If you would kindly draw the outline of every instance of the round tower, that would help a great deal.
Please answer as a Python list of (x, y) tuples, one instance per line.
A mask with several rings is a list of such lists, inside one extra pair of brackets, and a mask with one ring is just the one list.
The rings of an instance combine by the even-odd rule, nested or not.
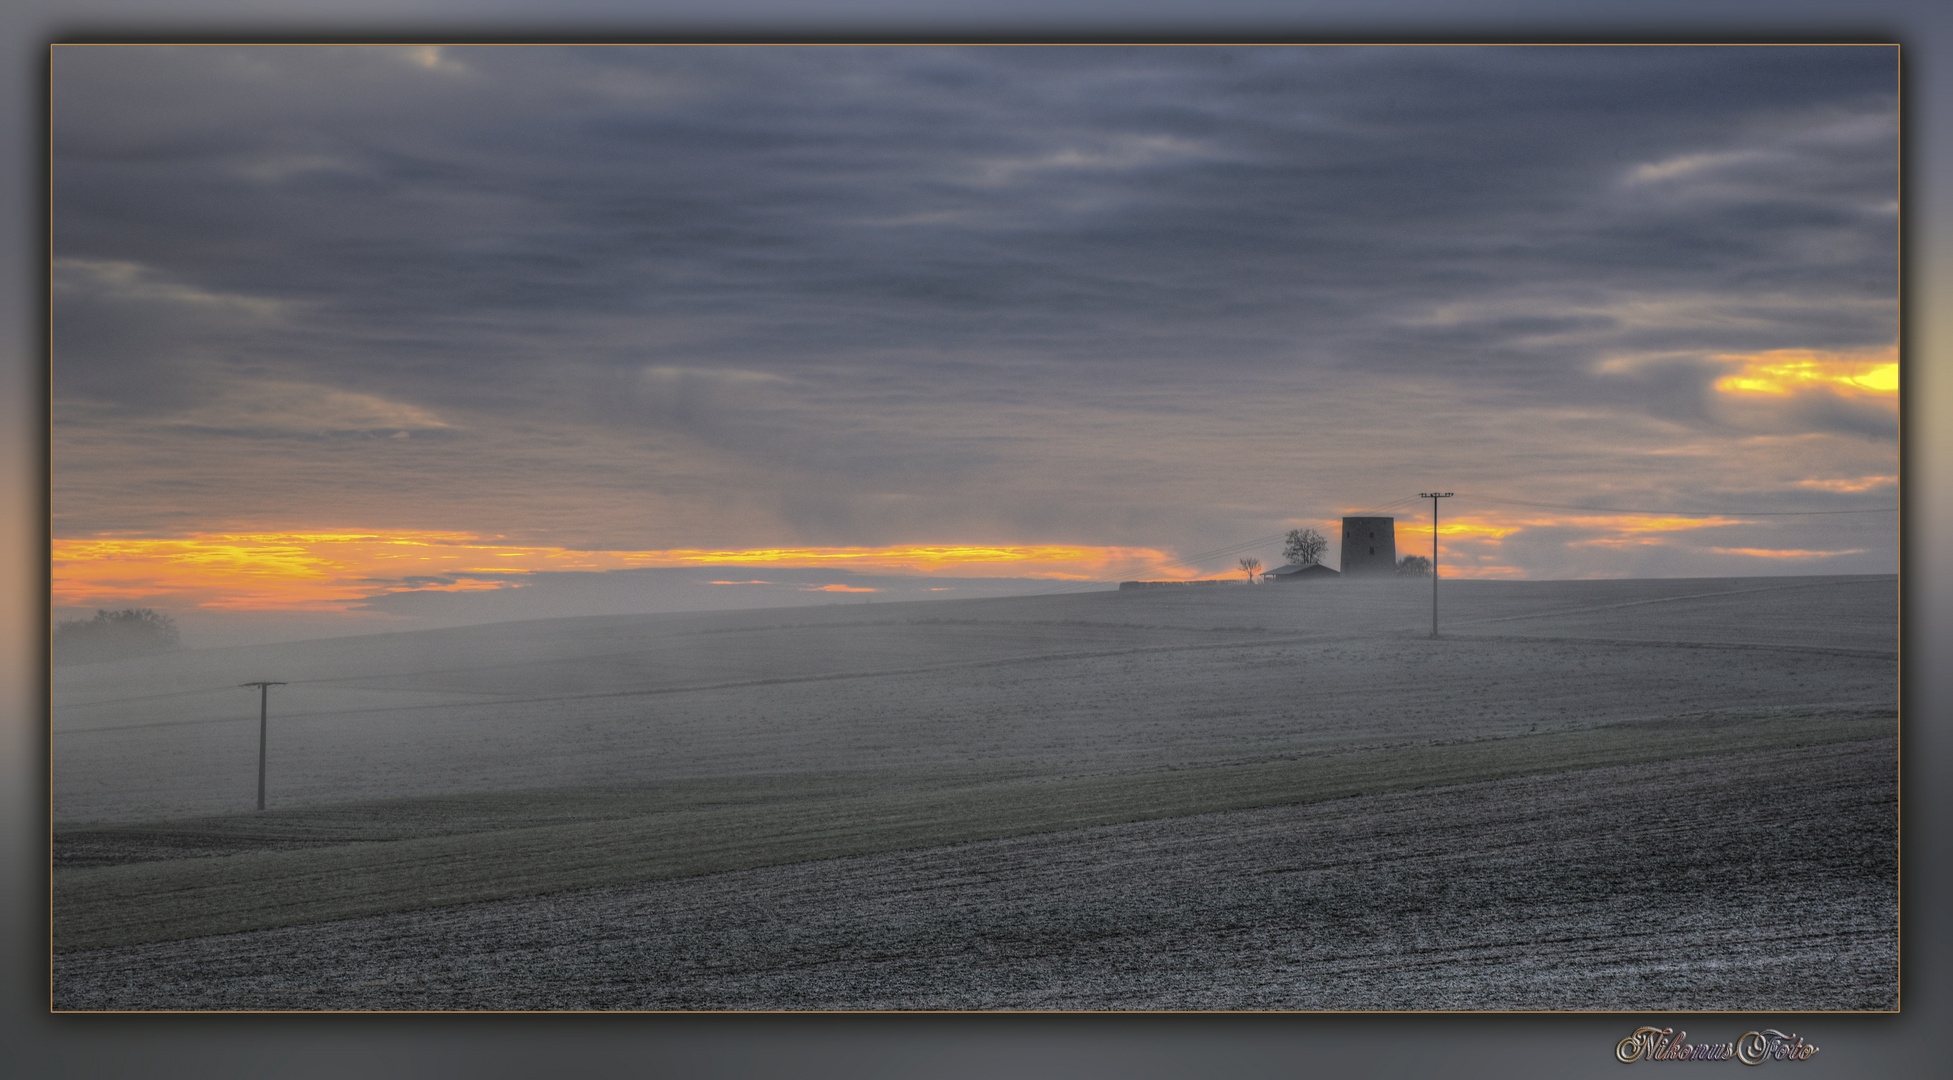
[(1393, 517), (1344, 517), (1343, 522), (1343, 536), (1341, 552), (1341, 572), (1345, 575), (1368, 576), (1389, 576), (1395, 573), (1397, 556), (1395, 546)]

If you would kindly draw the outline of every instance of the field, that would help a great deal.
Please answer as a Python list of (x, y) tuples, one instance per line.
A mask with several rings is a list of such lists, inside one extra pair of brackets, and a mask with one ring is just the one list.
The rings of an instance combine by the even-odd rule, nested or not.
[[(1430, 639), (1428, 588), (1395, 582), (1189, 589), (540, 622), (201, 652), (56, 671), (53, 743), (55, 1008), (1580, 1008), (1881, 1009), (1897, 1007), (1896, 581), (1877, 577), (1445, 584), (1445, 636)], [(254, 814), (257, 700), (239, 681), (286, 679), (271, 692), (270, 811)]]

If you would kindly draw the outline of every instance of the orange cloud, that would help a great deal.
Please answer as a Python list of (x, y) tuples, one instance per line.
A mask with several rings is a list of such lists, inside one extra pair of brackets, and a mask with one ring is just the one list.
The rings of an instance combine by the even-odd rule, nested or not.
[(1524, 571), (1516, 567), (1494, 564), (1463, 564), (1446, 561), (1441, 561), (1439, 575), (1445, 579), (1521, 579), (1525, 577)]
[(1749, 355), (1723, 354), (1714, 359), (1741, 365), (1737, 371), (1716, 381), (1716, 390), (1734, 394), (1781, 396), (1808, 389), (1821, 388), (1857, 396), (1895, 396), (1900, 385), (1896, 345), (1876, 352), (1857, 354), (1794, 349), (1774, 350)]
[(1798, 486), (1834, 492), (1851, 493), (1861, 492), (1883, 487), (1897, 486), (1898, 476), (1866, 476), (1855, 478), (1825, 479), (1814, 479), (1797, 481)]
[[(1441, 540), (1471, 538), (1494, 542), (1524, 526), (1501, 520), (1490, 520), (1487, 515), (1473, 513), (1453, 517), (1442, 514), (1438, 530)], [(1403, 544), (1405, 536), (1422, 537), (1427, 545), (1432, 531), (1427, 517), (1421, 522), (1414, 518), (1399, 518), (1395, 527), (1400, 548)], [(1337, 541), (1332, 537), (1332, 545)]]
[(581, 551), (549, 546), (512, 545), (503, 538), (456, 532), (286, 532), (200, 534), (171, 538), (101, 536), (57, 539), (53, 542), (53, 599), (56, 606), (83, 607), (129, 604), (233, 610), (345, 611), (377, 594), (420, 590), (465, 591), (520, 587), (522, 577), (541, 572), (715, 565), (840, 566), (868, 572), (1101, 580), (1142, 566), (1150, 576), (1191, 576), (1194, 571), (1174, 567), (1168, 555), (1153, 549), (1065, 546), (980, 546), (968, 545), (717, 550)]
[[(820, 565), (855, 565), (875, 568), (929, 572), (951, 569), (967, 570), (988, 564), (1081, 564), (1094, 567), (1134, 558), (1165, 559), (1163, 554), (1154, 550), (1063, 546), (910, 546), (873, 548), (689, 549), (618, 553), (637, 566), (757, 564), (809, 566)], [(1038, 576), (1073, 576), (1059, 573)]]
[(857, 587), (838, 584), (828, 584), (804, 589), (803, 591), (842, 592), (843, 593), (871, 593), (881, 590), (870, 587)]
[(1594, 528), (1608, 527), (1632, 533), (1669, 532), (1752, 523), (1741, 519), (1718, 516), (1696, 517), (1682, 517), (1643, 515), (1615, 515), (1617, 516), (1576, 518), (1570, 520), (1581, 527)]
[(452, 535), (423, 534), (416, 543), (440, 555), (415, 556), (415, 565), (390, 565), (407, 559), (402, 541), (368, 533), (205, 534), (168, 539), (113, 537), (54, 540), (52, 555), (53, 601), (60, 606), (87, 606), (135, 601), (226, 609), (342, 610), (374, 590), (368, 579), (377, 567), (395, 570), (395, 576), (438, 577), (469, 569), (455, 564)]
[(1828, 557), (1862, 553), (1864, 549), (1854, 549), (1839, 551), (1824, 551), (1784, 549), (1734, 548), (1717, 547), (1709, 549), (1717, 554), (1736, 555), (1767, 558), (1802, 559)]
[[(1573, 529), (1607, 534), (1597, 539), (1573, 542), (1602, 544), (1640, 542), (1630, 539), (1640, 534), (1655, 534), (1686, 530), (1748, 523), (1728, 516), (1686, 517), (1639, 514), (1552, 514), (1487, 511), (1441, 521), (1438, 530), (1441, 542), (1473, 542), (1479, 545), (1497, 546), (1505, 537), (1529, 528)], [(1428, 550), (1431, 533), (1429, 522), (1418, 523), (1414, 520), (1400, 520), (1397, 526), (1398, 547), (1402, 553), (1417, 553), (1419, 541)]]
[(501, 589), (522, 587), (522, 583), (496, 580), (470, 579), (451, 579), (443, 578), (430, 581), (426, 580), (409, 580), (405, 584), (414, 591), (466, 592), (471, 591), (493, 591)]
[(1617, 515), (1560, 518), (1551, 521), (1552, 526), (1596, 531), (1604, 534), (1569, 543), (1575, 546), (1618, 548), (1666, 544), (1664, 534), (1702, 528), (1749, 524), (1744, 520), (1717, 516), (1690, 518), (1643, 515)]
[[(1749, 523), (1743, 519), (1723, 516), (1689, 517), (1653, 514), (1556, 513), (1536, 511), (1511, 512), (1494, 509), (1459, 514), (1439, 521), (1441, 575), (1456, 578), (1522, 578), (1525, 572), (1501, 561), (1500, 548), (1505, 538), (1529, 529), (1567, 530), (1588, 535), (1564, 541), (1568, 546), (1622, 550), (1666, 544), (1670, 533)], [(1428, 516), (1421, 523), (1414, 518), (1399, 518), (1396, 531), (1399, 555), (1429, 555), (1431, 531)]]

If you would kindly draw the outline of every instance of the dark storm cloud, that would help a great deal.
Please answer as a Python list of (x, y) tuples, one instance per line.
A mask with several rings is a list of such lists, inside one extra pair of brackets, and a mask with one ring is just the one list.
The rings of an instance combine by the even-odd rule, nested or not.
[[(1056, 413), (1135, 394), (1131, 428), (1173, 409), (1227, 416), (1231, 395), (1433, 379), (1483, 407), (1631, 408), (1692, 429), (1719, 423), (1702, 403), (1719, 354), (1790, 348), (1866, 349), (1891, 342), (1895, 325), (1896, 62), (1890, 49), (1224, 49), (59, 49), (54, 63), (55, 219), (58, 396), (163, 417), (222, 385), (244, 412), (264, 408), (262, 385), (333, 389), (339, 416), (292, 421), (331, 430), (458, 430), (486, 422), (588, 425), (783, 477), (778, 512), (835, 536), (943, 485), (1022, 466), (1010, 447), (1079, 430)], [(997, 512), (1035, 520), (1078, 499), (1027, 487)], [(1862, 414), (1808, 409), (1793, 418), (1813, 430), (1865, 431)], [(1099, 525), (1149, 510), (1105, 507)]]

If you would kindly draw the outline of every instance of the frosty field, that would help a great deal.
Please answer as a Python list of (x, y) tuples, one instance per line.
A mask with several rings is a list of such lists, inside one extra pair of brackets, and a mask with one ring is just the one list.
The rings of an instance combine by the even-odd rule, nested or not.
[[(1444, 583), (1444, 637), (1429, 639), (1429, 583), (1355, 581), (552, 621), (221, 650), (56, 670), (52, 746), (55, 1008), (1894, 1008), (1897, 1004), (1897, 584), (1891, 577)], [(258, 699), (237, 682), (285, 679), (272, 693), (268, 812), (254, 814)]]

